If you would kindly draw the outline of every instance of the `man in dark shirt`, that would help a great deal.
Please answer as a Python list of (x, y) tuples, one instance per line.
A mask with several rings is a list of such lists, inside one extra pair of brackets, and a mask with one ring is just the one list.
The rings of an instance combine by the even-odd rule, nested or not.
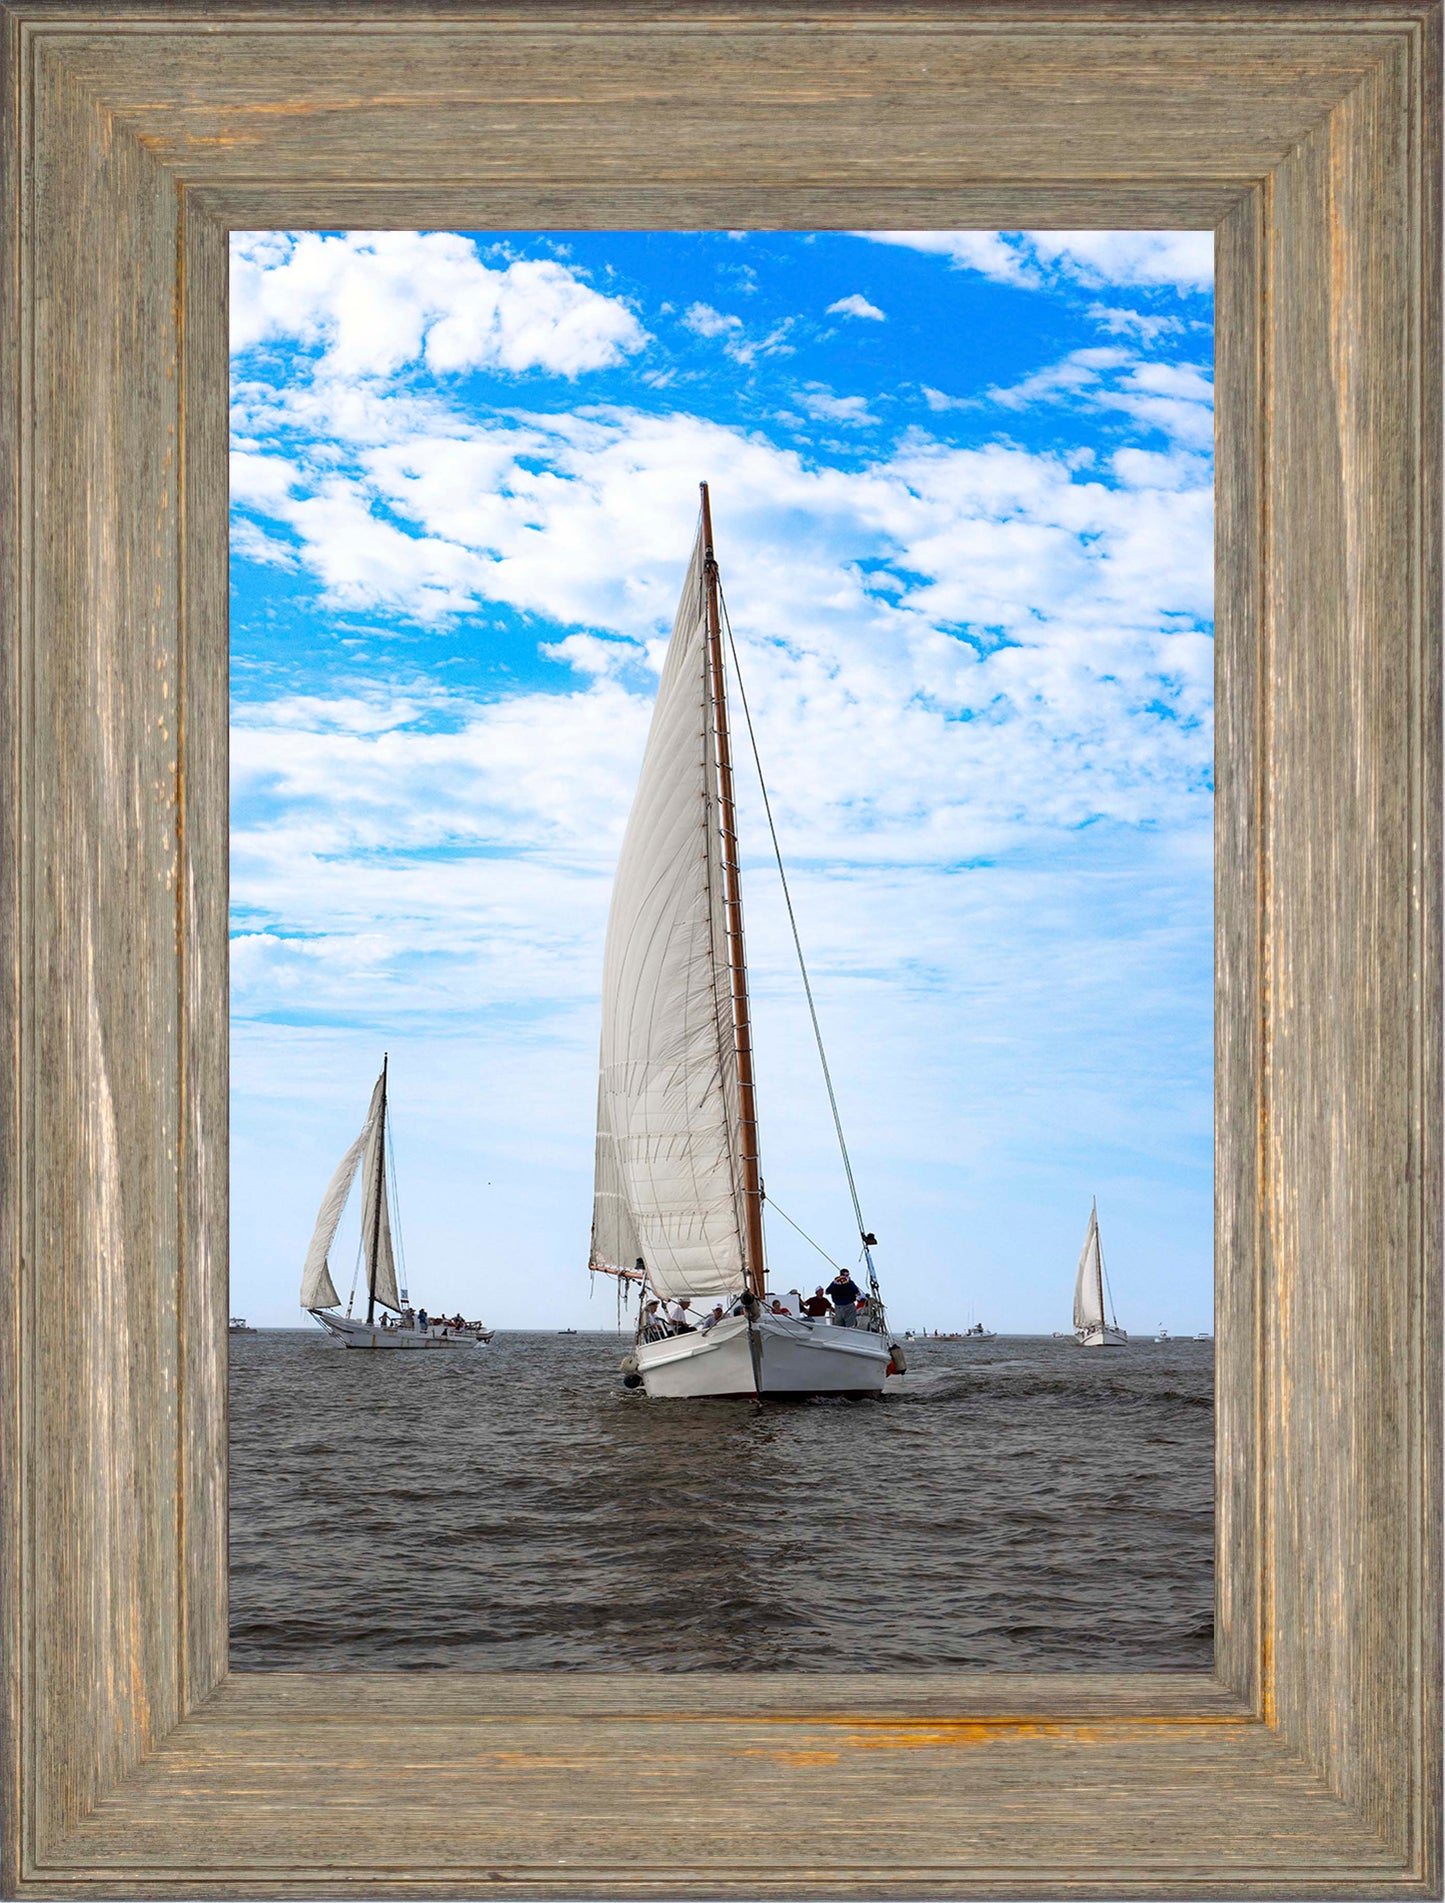
[(803, 1314), (815, 1320), (821, 1320), (832, 1312), (832, 1305), (828, 1300), (821, 1285), (819, 1285), (812, 1296), (801, 1302), (801, 1310)]
[(835, 1325), (850, 1328), (856, 1326), (856, 1305), (862, 1292), (846, 1270), (840, 1272), (828, 1286), (827, 1295), (833, 1306)]

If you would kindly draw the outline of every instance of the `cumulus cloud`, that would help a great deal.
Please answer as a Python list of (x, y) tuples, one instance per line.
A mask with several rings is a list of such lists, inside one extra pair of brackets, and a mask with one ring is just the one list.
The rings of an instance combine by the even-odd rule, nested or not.
[(956, 397), (926, 384), (919, 386), (930, 410), (936, 414), (977, 406), (974, 399)]
[(298, 566), (297, 551), (289, 544), (267, 534), (257, 523), (242, 516), (236, 519), (231, 536), (231, 552), (233, 557), (283, 569), (294, 569)]
[(858, 231), (854, 235), (871, 241), (946, 256), (956, 267), (975, 270), (998, 282), (1034, 286), (1042, 281), (1027, 245), (1002, 233), (990, 232), (914, 232)]
[(990, 389), (989, 400), (1007, 408), (1022, 410), (1038, 404), (1064, 401), (1087, 408), (1122, 412), (1144, 428), (1159, 431), (1176, 442), (1200, 451), (1208, 448), (1213, 438), (1213, 387), (1202, 366), (1146, 360), (1124, 347), (1099, 346), (1077, 350), (1012, 386)]
[(792, 347), (786, 341), (793, 320), (787, 319), (762, 336), (749, 336), (739, 316), (720, 312), (706, 303), (698, 302), (691, 305), (683, 315), (682, 322), (690, 330), (706, 339), (721, 339), (726, 353), (732, 360), (746, 367), (761, 357), (790, 354)]
[(710, 338), (742, 330), (742, 319), (735, 315), (721, 313), (706, 303), (696, 302), (690, 306), (683, 315), (682, 321), (687, 328), (704, 337)]
[(271, 342), (292, 341), (317, 353), (322, 372), (341, 377), (383, 377), (420, 362), (437, 374), (486, 368), (510, 372), (541, 370), (571, 377), (619, 362), (645, 345), (647, 335), (624, 301), (598, 293), (574, 270), (553, 259), (516, 260), (499, 269), (485, 264), (471, 240), (457, 233), (353, 232), (344, 234), (266, 233), (239, 236), (232, 246), (231, 347), (234, 355)]
[(827, 315), (836, 314), (878, 321), (885, 321), (885, 313), (860, 294), (855, 293), (839, 299), (827, 307)]
[(1212, 287), (1214, 274), (1214, 244), (1212, 231), (1088, 231), (1084, 232), (1032, 232), (1026, 238), (1038, 260), (1085, 284), (1162, 286), (1198, 292)]
[(1185, 328), (1178, 318), (1166, 315), (1142, 312), (1129, 308), (1112, 307), (1096, 304), (1088, 308), (1087, 316), (1109, 334), (1135, 336), (1146, 345), (1154, 343), (1161, 337), (1178, 334)]
[(874, 425), (878, 420), (870, 411), (867, 399), (862, 396), (838, 396), (819, 385), (806, 385), (797, 393), (800, 404), (814, 419), (856, 425)]
[(876, 242), (944, 256), (957, 268), (976, 271), (997, 282), (1036, 288), (1055, 276), (1089, 286), (1133, 285), (1189, 291), (1209, 290), (1213, 281), (1213, 237), (1211, 232), (918, 232), (860, 231), (854, 235)]
[[(710, 476), (725, 579), (759, 717), (772, 730), (781, 801), (815, 856), (872, 859), (1000, 850), (1030, 826), (1181, 819), (1197, 799), (1209, 765), (1209, 464), (1191, 451), (1195, 412), (1207, 414), (1208, 387), (1192, 373), (1129, 361), (1082, 366), (1109, 401), (1165, 405), (1161, 425), (1188, 419), (1167, 452), (1121, 451), (1105, 477), (1067, 458), (998, 445), (964, 450), (919, 437), (855, 470), (818, 467), (755, 436), (683, 415), (655, 417), (622, 410), (531, 417), (526, 428), (382, 445), (345, 473), (329, 471), (308, 490), (293, 461), (274, 482), (248, 480), (257, 511), (280, 518), (330, 599), (425, 621), (451, 611), (458, 641), (471, 640), (466, 615), (494, 602), (573, 629), (546, 649), (587, 683), (568, 703), (577, 719), (598, 708), (602, 732), (639, 734), (695, 519), (697, 473)], [(466, 719), (489, 747), (555, 715), (554, 695)], [(607, 827), (620, 826), (630, 757), (621, 742), (602, 779), (619, 790)], [(539, 724), (515, 750), (518, 761), (548, 750)], [(424, 756), (455, 757), (458, 739), (418, 740)], [(586, 779), (588, 823), (602, 823), (595, 772)], [(570, 834), (574, 821), (554, 812), (545, 824)], [(503, 797), (490, 766), (476, 783)]]

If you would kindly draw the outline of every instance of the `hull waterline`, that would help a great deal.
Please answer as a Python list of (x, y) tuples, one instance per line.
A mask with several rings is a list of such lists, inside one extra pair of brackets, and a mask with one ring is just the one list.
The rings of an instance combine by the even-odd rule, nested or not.
[(1098, 1325), (1078, 1333), (1075, 1338), (1078, 1345), (1087, 1348), (1121, 1347), (1127, 1344), (1128, 1337), (1125, 1331), (1104, 1325)]
[(424, 1333), (418, 1329), (388, 1328), (321, 1310), (311, 1310), (312, 1316), (347, 1348), (363, 1350), (425, 1351), (480, 1347), (490, 1340), (493, 1331), (484, 1329), (462, 1332), (453, 1330), (445, 1334), (429, 1329)]
[(646, 1395), (654, 1399), (844, 1396), (881, 1394), (891, 1356), (887, 1342), (877, 1334), (763, 1314), (751, 1329), (743, 1317), (731, 1317), (706, 1332), (696, 1331), (637, 1346), (637, 1369)]

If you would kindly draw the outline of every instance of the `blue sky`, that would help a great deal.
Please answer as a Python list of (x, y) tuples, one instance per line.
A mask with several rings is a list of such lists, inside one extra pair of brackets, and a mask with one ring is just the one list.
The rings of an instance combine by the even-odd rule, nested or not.
[[(233, 1306), (260, 1323), (295, 1325), (299, 1266), (329, 1170), (359, 1125), (383, 1049), (390, 1051), (402, 1219), (413, 1296), (510, 1326), (608, 1325), (612, 1291), (587, 1292), (598, 994), (608, 891), (704, 479), (711, 483), (719, 559), (864, 1205), (898, 1325), (1063, 1329), (1092, 1195), (1122, 1325), (1143, 1332), (1211, 1326), (1212, 261), (1208, 233), (237, 234), (232, 250)], [(768, 1195), (840, 1261), (854, 1259), (851, 1219), (754, 785), (745, 777), (740, 809)], [(776, 1216), (768, 1228), (775, 1283), (811, 1287), (830, 1271)], [(351, 1279), (344, 1228), (337, 1285)]]

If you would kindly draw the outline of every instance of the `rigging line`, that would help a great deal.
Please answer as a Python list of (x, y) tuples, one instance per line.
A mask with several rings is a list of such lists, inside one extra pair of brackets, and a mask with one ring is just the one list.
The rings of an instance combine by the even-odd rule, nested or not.
[(840, 1274), (845, 1273), (842, 1267), (795, 1222), (770, 1196), (765, 1207), (781, 1216), (812, 1248)]
[(1112, 1318), (1112, 1326), (1117, 1329), (1117, 1315), (1112, 1298), (1112, 1291), (1109, 1285), (1102, 1249), (1101, 1239), (1098, 1234), (1096, 1218), (1095, 1236), (1100, 1269), (1101, 1325), (1104, 1320), (1104, 1307), (1106, 1300), (1108, 1305), (1108, 1313)]
[(400, 1214), (396, 1150), (395, 1113), (389, 1112), (386, 1135), (388, 1140), (386, 1163), (388, 1170), (390, 1193), (390, 1224), (396, 1259), (396, 1266), (400, 1269), (399, 1292), (409, 1300), (409, 1288), (403, 1231)]
[(770, 801), (730, 620), (719, 578), (718, 597), (733, 663), (739, 698), (744, 714), (791, 930), (837, 1138), (860, 1237), (867, 1234), (826, 1053)]

